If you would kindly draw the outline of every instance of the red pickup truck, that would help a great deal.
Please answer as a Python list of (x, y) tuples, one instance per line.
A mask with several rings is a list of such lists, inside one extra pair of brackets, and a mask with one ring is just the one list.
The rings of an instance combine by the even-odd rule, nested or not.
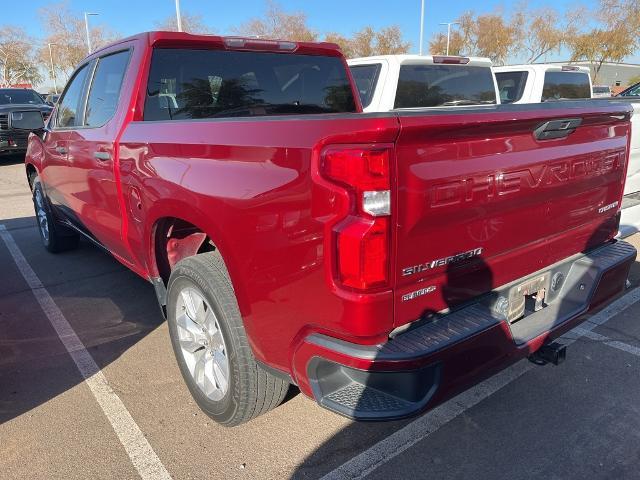
[(280, 404), (290, 384), (332, 411), (357, 419), (395, 419), (426, 410), (509, 364), (542, 349), (553, 360), (551, 340), (578, 323), (581, 315), (623, 291), (636, 251), (629, 244), (615, 240), (629, 150), (630, 107), (620, 103), (595, 102), (476, 106), (363, 114), (345, 59), (335, 45), (153, 32), (125, 39), (92, 54), (75, 71), (42, 134), (30, 136), (25, 165), (45, 248), (56, 253), (77, 246), (80, 235), (106, 249), (119, 261), (152, 283), (168, 323), (173, 348), (186, 383), (200, 407), (220, 424), (240, 424)]

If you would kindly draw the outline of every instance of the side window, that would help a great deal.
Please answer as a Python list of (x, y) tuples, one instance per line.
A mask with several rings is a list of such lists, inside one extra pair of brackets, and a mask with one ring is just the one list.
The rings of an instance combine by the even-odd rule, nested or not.
[(98, 127), (107, 123), (115, 113), (124, 76), (130, 55), (129, 51), (124, 51), (99, 58), (93, 80), (88, 96), (85, 119), (85, 126)]
[(72, 79), (66, 91), (58, 104), (58, 108), (56, 120), (56, 127), (61, 128), (66, 128), (76, 126), (81, 123), (81, 119), (77, 118), (80, 113), (80, 108), (83, 90), (88, 71), (88, 65), (84, 65), (76, 74)]
[(521, 99), (524, 92), (525, 87), (528, 75), (528, 72), (524, 71), (515, 71), (513, 72), (499, 72), (495, 74), (500, 96), (501, 103), (506, 104), (516, 102)]
[(377, 63), (378, 64), (364, 65), (355, 65), (350, 67), (351, 72), (355, 82), (361, 101), (363, 108), (369, 106), (373, 98), (377, 81), (381, 68), (381, 64)]

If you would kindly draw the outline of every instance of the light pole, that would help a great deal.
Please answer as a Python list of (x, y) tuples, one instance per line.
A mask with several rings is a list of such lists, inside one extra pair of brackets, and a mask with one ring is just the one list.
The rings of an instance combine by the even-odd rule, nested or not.
[(423, 45), (424, 23), (424, 14), (425, 4), (424, 0), (421, 0), (421, 5), (420, 26), (420, 37), (419, 54), (422, 55), (423, 51)]
[(182, 26), (180, 8), (180, 0), (175, 0), (176, 14), (177, 26), (178, 32), (182, 32)]
[(92, 49), (90, 35), (89, 24), (88, 17), (91, 16), (96, 16), (99, 14), (97, 13), (93, 13), (85, 12), (84, 14), (85, 20), (86, 38), (87, 42), (88, 52), (90, 54), (92, 53)]
[(453, 25), (457, 25), (461, 22), (443, 22), (445, 23), (440, 23), (440, 25), (446, 25), (447, 27), (447, 37), (446, 54), (448, 57), (449, 53), (450, 40), (451, 26)]
[(57, 87), (57, 82), (55, 73), (55, 69), (53, 61), (52, 52), (52, 45), (56, 45), (57, 44), (48, 43), (48, 45), (50, 56), (51, 69), (52, 77), (54, 84), (54, 91), (56, 95), (58, 94)]

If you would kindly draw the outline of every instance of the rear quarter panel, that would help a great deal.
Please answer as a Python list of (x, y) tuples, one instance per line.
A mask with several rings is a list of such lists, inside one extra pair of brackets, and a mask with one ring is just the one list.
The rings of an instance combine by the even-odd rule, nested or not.
[(391, 292), (363, 296), (340, 291), (332, 286), (330, 267), (325, 260), (330, 238), (326, 233), (327, 225), (335, 214), (340, 199), (316, 181), (318, 152), (324, 145), (340, 143), (392, 143), (398, 134), (397, 117), (353, 114), (292, 118), (257, 118), (240, 120), (155, 122), (131, 122), (120, 140), (120, 167), (124, 199), (133, 198), (131, 191), (141, 192), (142, 211), (134, 211), (136, 201), (126, 201), (129, 219), (128, 239), (134, 253), (153, 272), (155, 262), (151, 252), (154, 224), (162, 217), (177, 217), (196, 225), (213, 240), (225, 260), (256, 358), (287, 371), (289, 367), (289, 349), (304, 328), (328, 332), (335, 336), (356, 335), (375, 339), (392, 327), (393, 310)]

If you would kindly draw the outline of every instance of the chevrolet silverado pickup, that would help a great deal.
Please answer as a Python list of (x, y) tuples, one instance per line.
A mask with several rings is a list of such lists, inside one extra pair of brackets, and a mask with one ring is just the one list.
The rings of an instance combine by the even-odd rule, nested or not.
[[(590, 70), (586, 67), (542, 64), (538, 65), (519, 65), (499, 67), (494, 68), (502, 103), (534, 103), (564, 100), (589, 99), (596, 96), (592, 92)], [(616, 101), (631, 104), (633, 109), (629, 159), (623, 200), (620, 233), (624, 237), (640, 231), (640, 90), (628, 89), (615, 98), (607, 98), (606, 101)]]
[(90, 54), (74, 72), (42, 134), (31, 134), (25, 164), (42, 242), (51, 253), (74, 248), (81, 236), (98, 245), (154, 286), (184, 381), (201, 409), (226, 426), (240, 424), (280, 404), (291, 383), (326, 408), (351, 418), (374, 420), (401, 418), (429, 409), (490, 374), (536, 352), (554, 360), (553, 339), (580, 322), (584, 313), (604, 304), (623, 291), (636, 252), (630, 244), (615, 239), (629, 150), (630, 107), (620, 103), (595, 102), (476, 106), (365, 114), (360, 104), (346, 61), (336, 45), (151, 31), (123, 40)]
[(380, 112), (398, 109), (440, 107), (447, 106), (456, 107), (472, 105), (489, 105), (499, 103), (497, 86), (490, 59), (478, 57), (403, 55), (384, 55), (349, 59), (348, 63), (361, 101), (364, 112)]

